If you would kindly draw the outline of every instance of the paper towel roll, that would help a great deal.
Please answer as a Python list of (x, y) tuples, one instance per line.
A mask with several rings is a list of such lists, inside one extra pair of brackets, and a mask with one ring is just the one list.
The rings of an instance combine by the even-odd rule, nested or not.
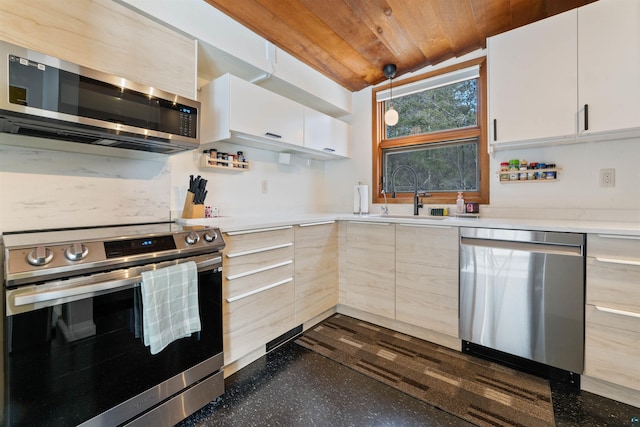
[(356, 184), (358, 185), (354, 185), (354, 214), (368, 214), (368, 185)]

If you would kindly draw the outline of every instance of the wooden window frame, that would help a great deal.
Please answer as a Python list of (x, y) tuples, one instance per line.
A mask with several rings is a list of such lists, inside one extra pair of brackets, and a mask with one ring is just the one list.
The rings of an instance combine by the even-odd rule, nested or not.
[[(417, 135), (412, 135), (385, 140), (384, 107), (384, 102), (376, 102), (376, 94), (381, 91), (389, 89), (389, 85), (374, 88), (372, 92), (372, 136), (372, 185), (373, 203), (385, 203), (382, 193), (383, 161), (382, 150), (388, 148), (407, 147), (418, 145), (463, 139), (479, 138), (478, 159), (480, 172), (479, 191), (473, 192), (464, 192), (464, 198), (466, 202), (475, 202), (488, 205), (490, 199), (489, 190), (490, 161), (488, 152), (487, 129), (487, 82), (486, 57), (481, 57), (407, 79), (395, 84), (395, 87), (462, 69), (476, 65), (480, 66), (478, 82), (478, 122), (476, 126), (444, 131), (440, 131)], [(457, 192), (434, 192), (431, 197), (421, 199), (424, 204), (456, 204)], [(397, 198), (387, 197), (387, 203), (413, 203), (412, 193), (399, 193)]]

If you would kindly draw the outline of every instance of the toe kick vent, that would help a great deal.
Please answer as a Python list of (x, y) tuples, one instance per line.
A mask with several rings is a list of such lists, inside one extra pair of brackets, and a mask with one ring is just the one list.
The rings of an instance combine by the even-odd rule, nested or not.
[(269, 352), (275, 348), (288, 341), (293, 338), (302, 333), (303, 329), (302, 325), (300, 325), (274, 339), (266, 344), (266, 352)]

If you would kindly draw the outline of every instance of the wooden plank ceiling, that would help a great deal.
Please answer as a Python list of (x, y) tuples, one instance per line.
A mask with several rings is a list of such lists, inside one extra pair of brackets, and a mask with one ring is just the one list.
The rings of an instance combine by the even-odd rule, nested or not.
[(277, 46), (351, 91), (357, 91), (386, 80), (382, 70), (384, 64), (395, 63), (398, 69), (397, 76), (462, 55), (486, 46), (486, 38), (589, 3), (596, 0), (240, 0), (205, 0), (210, 4)]

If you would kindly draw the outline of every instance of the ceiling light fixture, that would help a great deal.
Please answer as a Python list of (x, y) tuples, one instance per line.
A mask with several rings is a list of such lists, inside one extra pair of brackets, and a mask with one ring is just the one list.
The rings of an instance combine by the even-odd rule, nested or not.
[(392, 85), (392, 81), (396, 74), (397, 68), (395, 64), (386, 64), (383, 68), (383, 72), (385, 76), (390, 79), (390, 89), (389, 108), (385, 114), (385, 124), (388, 126), (393, 126), (397, 124), (399, 119), (398, 112), (393, 108)]

